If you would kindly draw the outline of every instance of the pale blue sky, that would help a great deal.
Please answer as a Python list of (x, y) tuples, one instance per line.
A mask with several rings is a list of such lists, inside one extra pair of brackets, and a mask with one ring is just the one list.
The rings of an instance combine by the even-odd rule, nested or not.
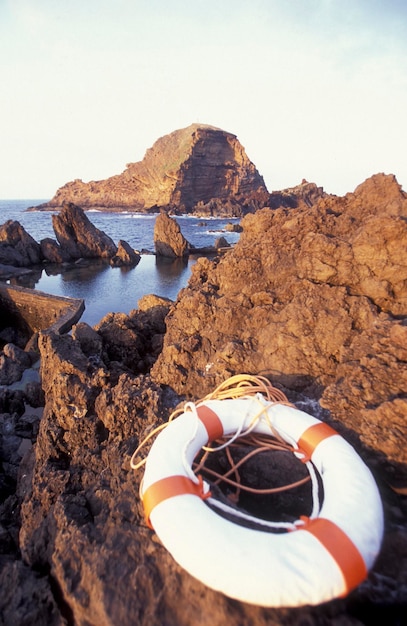
[(50, 198), (62, 184), (74, 179), (97, 180), (122, 172), (128, 162), (139, 161), (158, 137), (194, 122), (211, 124), (236, 134), (262, 175), (270, 191), (298, 184), (303, 177), (322, 186), (330, 193), (345, 194), (375, 172), (395, 173), (402, 187), (407, 190), (407, 0), (169, 0), (0, 0), (0, 198)]

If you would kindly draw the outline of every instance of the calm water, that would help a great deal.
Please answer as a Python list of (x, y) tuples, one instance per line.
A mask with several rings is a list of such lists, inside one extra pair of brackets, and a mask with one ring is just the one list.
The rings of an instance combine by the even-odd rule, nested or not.
[[(176, 299), (178, 292), (187, 284), (195, 259), (181, 260), (158, 259), (153, 255), (142, 255), (140, 263), (134, 268), (113, 268), (100, 261), (91, 262), (87, 267), (76, 266), (63, 270), (50, 266), (12, 283), (43, 291), (51, 294), (85, 299), (86, 308), (81, 320), (94, 325), (108, 312), (119, 312), (128, 313), (137, 306), (137, 302), (143, 295), (153, 293), (157, 295)], [(147, 216), (125, 213), (106, 213), (98, 211), (91, 211), (86, 213), (92, 223), (111, 237), (117, 245), (118, 239), (124, 239), (135, 249), (154, 250), (153, 236), (156, 216)], [(46, 237), (55, 238), (51, 218), (52, 212), (24, 212), (27, 207), (38, 205), (46, 200), (1, 200), (0, 205), (0, 225), (9, 219), (18, 220), (37, 242)], [(196, 247), (211, 246), (221, 234), (232, 244), (238, 240), (239, 234), (225, 232), (226, 225), (231, 222), (238, 222), (238, 219), (205, 219), (189, 217), (176, 217), (182, 232), (188, 241)]]

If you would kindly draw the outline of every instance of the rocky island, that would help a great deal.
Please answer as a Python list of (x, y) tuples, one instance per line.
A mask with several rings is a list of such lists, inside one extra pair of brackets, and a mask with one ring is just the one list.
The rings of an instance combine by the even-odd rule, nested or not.
[(160, 209), (180, 214), (185, 213), (203, 215), (238, 216), (245, 212), (254, 210), (267, 204), (268, 193), (264, 181), (235, 135), (209, 125), (193, 124), (186, 128), (175, 131), (157, 140), (146, 153), (142, 161), (128, 164), (124, 172), (104, 180), (85, 183), (81, 180), (74, 180), (61, 187), (50, 201), (35, 208), (40, 209), (60, 209), (65, 201), (73, 202), (85, 209), (126, 210), (141, 212), (156, 212)]
[[(145, 297), (129, 315), (109, 313), (93, 328), (79, 321), (68, 336), (49, 329), (39, 334), (44, 412), (36, 429), (29, 428), (23, 398), (8, 390), (2, 399), (2, 438), (11, 424), (34, 444), (26, 447), (17, 467), (3, 457), (2, 494), (0, 509), (0, 619), (4, 624), (93, 625), (197, 626), (233, 624), (298, 626), (308, 624), (356, 626), (379, 622), (397, 626), (403, 622), (407, 604), (407, 404), (405, 391), (407, 386), (407, 196), (393, 175), (377, 174), (343, 197), (328, 196), (304, 181), (298, 197), (291, 191), (269, 194), (270, 206), (243, 217), (241, 239), (232, 249), (213, 259), (203, 258), (195, 264), (190, 282), (173, 303), (153, 296)], [(347, 597), (313, 607), (267, 609), (232, 600), (204, 586), (180, 568), (146, 525), (139, 496), (142, 473), (130, 469), (130, 457), (145, 435), (168, 418), (173, 409), (191, 399), (197, 400), (229, 376), (243, 372), (265, 376), (297, 406), (334, 427), (355, 449), (375, 476), (384, 508), (385, 530), (381, 553), (367, 579)], [(255, 467), (242, 472), (242, 480), (252, 480)], [(274, 510), (279, 502), (264, 500), (263, 505)], [(276, 476), (290, 468), (275, 466)], [(213, 554), (214, 566), (222, 554)]]

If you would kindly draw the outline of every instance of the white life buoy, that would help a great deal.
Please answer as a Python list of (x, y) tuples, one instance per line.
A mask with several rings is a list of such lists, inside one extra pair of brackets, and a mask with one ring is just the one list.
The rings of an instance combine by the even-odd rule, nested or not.
[[(267, 401), (259, 393), (255, 396), (222, 400), (211, 400), (189, 406), (158, 435), (148, 454), (141, 491), (146, 516), (163, 544), (173, 557), (186, 571), (209, 587), (241, 601), (268, 607), (289, 607), (318, 604), (347, 594), (365, 579), (379, 552), (383, 533), (383, 513), (378, 489), (370, 471), (353, 449), (338, 433), (326, 424), (294, 407)], [(259, 415), (260, 402), (260, 415), (251, 431), (270, 435), (270, 424), (282, 439), (293, 446), (296, 456), (309, 458), (322, 479), (324, 496), (321, 508), (308, 519), (293, 522), (291, 531), (277, 534), (238, 525), (217, 514), (205, 501), (209, 494), (209, 485), (193, 474), (192, 463), (200, 449), (210, 441), (240, 432), (253, 423), (253, 415)]]

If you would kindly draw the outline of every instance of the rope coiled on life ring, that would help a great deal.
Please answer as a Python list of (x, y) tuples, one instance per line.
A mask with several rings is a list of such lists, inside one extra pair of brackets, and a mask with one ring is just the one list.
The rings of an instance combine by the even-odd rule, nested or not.
[[(189, 573), (210, 587), (236, 599), (263, 606), (297, 606), (319, 603), (346, 595), (365, 579), (379, 552), (383, 531), (383, 512), (377, 487), (369, 470), (351, 446), (329, 425), (295, 408), (279, 390), (275, 390), (265, 378), (244, 376), (230, 379), (198, 403), (189, 403), (162, 427), (145, 461), (135, 462), (142, 443), (133, 455), (132, 466), (137, 469), (145, 463), (145, 472), (140, 491), (147, 520), (176, 561)], [(210, 485), (193, 471), (194, 459), (201, 449), (212, 451), (211, 442), (225, 438), (221, 446), (227, 447), (240, 438), (252, 434), (272, 436), (307, 465), (312, 483), (313, 501), (312, 511), (308, 518), (301, 517), (293, 522), (259, 522), (288, 532), (277, 534), (255, 530), (235, 524), (217, 514), (212, 507), (223, 508), (211, 497)], [(324, 495), (322, 506), (319, 501), (317, 473), (322, 482)], [(217, 554), (215, 567), (212, 555)]]

